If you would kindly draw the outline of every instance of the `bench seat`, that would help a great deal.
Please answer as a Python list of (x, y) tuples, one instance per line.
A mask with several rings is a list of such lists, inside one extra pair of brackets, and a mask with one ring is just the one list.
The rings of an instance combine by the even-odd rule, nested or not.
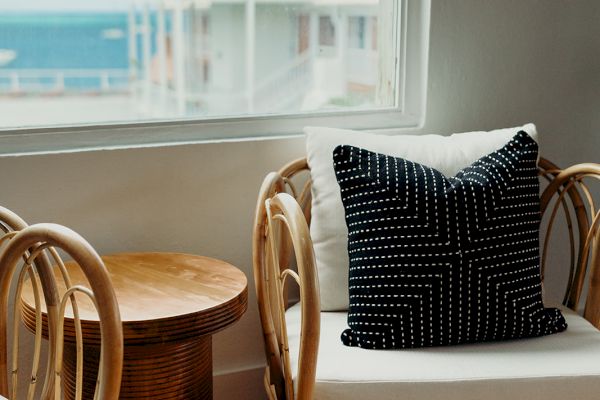
[[(314, 400), (345, 399), (410, 400), (414, 399), (443, 400), (547, 400), (562, 399), (591, 400), (600, 398), (600, 332), (582, 317), (565, 307), (561, 307), (569, 326), (565, 332), (544, 337), (512, 341), (405, 350), (370, 350), (343, 346), (339, 336), (346, 327), (347, 312), (321, 312), (321, 331)], [(286, 312), (291, 362), (293, 370), (298, 364), (300, 321), (300, 307), (297, 303)], [(295, 383), (298, 371), (292, 370), (292, 375)]]

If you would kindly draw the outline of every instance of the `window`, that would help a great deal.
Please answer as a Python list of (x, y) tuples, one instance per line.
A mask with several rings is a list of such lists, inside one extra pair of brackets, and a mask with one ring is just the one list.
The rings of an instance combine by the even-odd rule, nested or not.
[(319, 16), (319, 46), (327, 46), (331, 47), (335, 46), (335, 27), (332, 20), (331, 16)]
[[(309, 0), (287, 1), (233, 0), (191, 1), (147, 0), (131, 2), (120, 0), (19, 0), (0, 0), (0, 147), (8, 148), (25, 140), (18, 138), (35, 132), (35, 143), (24, 146), (33, 151), (54, 146), (61, 148), (77, 147), (84, 143), (103, 145), (240, 137), (267, 134), (299, 133), (303, 125), (320, 124), (378, 129), (417, 125), (423, 117), (429, 5), (425, 0)], [(80, 140), (74, 132), (87, 137)]]
[[(349, 28), (349, 48), (360, 49), (365, 49), (365, 37), (366, 33), (365, 29), (366, 21), (366, 17), (362, 16), (352, 16), (348, 18)], [(377, 35), (377, 32), (370, 31), (373, 34)], [(376, 16), (372, 18), (376, 20)]]

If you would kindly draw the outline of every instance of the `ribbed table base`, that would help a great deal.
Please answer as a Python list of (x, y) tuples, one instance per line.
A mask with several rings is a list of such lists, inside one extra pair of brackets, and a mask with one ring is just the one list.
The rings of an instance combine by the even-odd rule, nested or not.
[[(184, 341), (162, 344), (134, 346), (125, 346), (123, 372), (120, 399), (152, 399), (156, 400), (167, 399), (212, 399), (212, 343), (210, 334)], [(87, 346), (84, 351), (84, 369), (83, 398), (92, 400), (95, 388), (99, 355), (99, 347), (93, 346)], [(66, 344), (64, 355), (64, 369), (65, 399), (70, 400), (75, 398), (75, 383), (76, 355), (75, 346)]]

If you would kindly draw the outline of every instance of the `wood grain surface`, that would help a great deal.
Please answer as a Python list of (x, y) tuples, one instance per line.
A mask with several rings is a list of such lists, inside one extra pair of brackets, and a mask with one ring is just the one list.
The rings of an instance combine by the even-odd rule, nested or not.
[[(212, 364), (211, 335), (238, 320), (247, 309), (247, 281), (245, 275), (237, 268), (223, 261), (202, 256), (174, 253), (124, 253), (102, 257), (113, 283), (121, 314), (125, 347), (121, 399), (197, 399), (212, 398)], [(79, 311), (81, 316), (86, 354), (84, 362), (86, 371), (86, 393), (93, 393), (93, 388), (100, 340), (98, 318), (92, 304), (83, 298), (78, 298)], [(27, 284), (22, 291), (23, 321), (31, 330), (34, 326), (35, 318), (32, 293)], [(65, 341), (74, 343), (75, 331), (69, 309), (65, 323)], [(65, 375), (70, 375), (74, 368), (74, 350), (67, 346), (65, 350)], [(85, 283), (85, 279), (71, 263), (66, 263), (72, 281)], [(66, 376), (67, 389), (66, 398), (70, 398), (69, 380)], [(44, 319), (44, 335), (47, 325)]]

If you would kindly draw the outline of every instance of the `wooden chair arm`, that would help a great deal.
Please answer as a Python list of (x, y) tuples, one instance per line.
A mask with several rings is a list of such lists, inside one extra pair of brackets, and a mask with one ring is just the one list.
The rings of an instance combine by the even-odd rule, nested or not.
[[(54, 359), (53, 369), (45, 371), (42, 399), (63, 398), (63, 376), (64, 324), (66, 306), (70, 303), (76, 334), (76, 347), (78, 355), (76, 377), (73, 382), (78, 393), (82, 390), (83, 370), (82, 358), (84, 345), (81, 333), (82, 329), (76, 301), (72, 295), (77, 292), (88, 296), (95, 306), (100, 319), (101, 351), (95, 397), (106, 400), (116, 400), (119, 396), (123, 356), (123, 341), (122, 324), (117, 301), (109, 274), (97, 253), (82, 237), (69, 229), (55, 224), (36, 224), (20, 230), (16, 235), (8, 234), (9, 238), (0, 254), (0, 336), (0, 393), (5, 396), (9, 394), (8, 367), (11, 372), (11, 398), (23, 398), (17, 394), (18, 382), (18, 368), (19, 333), (18, 324), (21, 318), (21, 293), (27, 275), (32, 288), (35, 318), (35, 339), (33, 353), (33, 363), (27, 398), (32, 398), (36, 392), (43, 326), (39, 287), (49, 287), (57, 293), (57, 280), (55, 275), (62, 276), (65, 287), (55, 304), (46, 303), (44, 308), (48, 315), (48, 346), (53, 349), (48, 355)], [(63, 250), (79, 266), (87, 282), (72, 284), (55, 248)], [(44, 275), (34, 267), (41, 265), (34, 261), (45, 252), (51, 253), (58, 266), (56, 275), (52, 268)], [(9, 323), (12, 327), (12, 362), (7, 364)], [(51, 312), (55, 315), (54, 325), (49, 324)], [(54, 394), (49, 390), (54, 387)], [(9, 309), (12, 313), (9, 319)]]
[(565, 216), (569, 238), (571, 262), (567, 288), (565, 293), (564, 304), (573, 310), (577, 310), (585, 283), (585, 279), (589, 276), (589, 289), (585, 302), (584, 317), (600, 330), (600, 212), (597, 207), (598, 199), (594, 199), (594, 193), (588, 185), (589, 181), (600, 181), (600, 164), (593, 163), (577, 164), (565, 169), (560, 168), (546, 160), (542, 159), (540, 163), (540, 175), (550, 182), (541, 195), (541, 214), (548, 216), (548, 225), (545, 234), (542, 252), (542, 277), (544, 272), (549, 241), (558, 212), (561, 208)]
[[(56, 328), (58, 316), (56, 310), (59, 303), (59, 293), (54, 281), (52, 280), (53, 272), (50, 261), (46, 252), (42, 252), (34, 261), (37, 270), (40, 275), (44, 298), (47, 308), (49, 335), (51, 337)], [(4, 207), (0, 206), (0, 248), (16, 233), (28, 227), (28, 225), (19, 215)], [(41, 394), (41, 398), (45, 399), (54, 396), (54, 379), (44, 379), (44, 385)], [(46, 371), (54, 371), (56, 355), (56, 350), (55, 346), (48, 346)], [(0, 393), (7, 393), (8, 387), (6, 382), (3, 376), (0, 380)], [(6, 356), (0, 353), (0, 359)], [(29, 251), (34, 251), (32, 247)]]
[[(265, 372), (265, 388), (270, 399), (311, 399), (315, 381), (320, 329), (320, 303), (318, 279), (312, 244), (307, 221), (308, 215), (295, 197), (283, 191), (287, 183), (287, 178), (278, 173), (271, 173), (266, 178), (261, 189), (257, 205), (253, 238), (253, 254), (255, 282), (260, 316), (263, 330), (267, 360), (267, 368)], [(291, 277), (298, 283), (300, 290), (301, 314), (300, 350), (297, 369), (296, 394), (292, 380), (285, 313), (287, 303), (286, 294), (286, 280)], [(296, 260), (297, 272), (290, 267), (291, 254)], [(304, 203), (305, 189), (301, 193), (292, 190)]]

